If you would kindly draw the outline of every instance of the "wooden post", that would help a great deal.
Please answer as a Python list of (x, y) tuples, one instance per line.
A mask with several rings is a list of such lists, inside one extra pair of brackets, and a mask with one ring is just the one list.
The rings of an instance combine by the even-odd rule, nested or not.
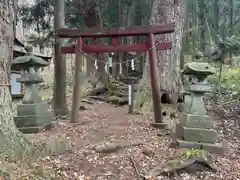
[(83, 58), (82, 53), (80, 50), (82, 49), (82, 37), (79, 37), (77, 41), (76, 48), (76, 55), (75, 70), (74, 85), (72, 99), (72, 103), (71, 118), (70, 122), (72, 123), (76, 123), (77, 122), (78, 114), (78, 110), (80, 103), (80, 95), (81, 89), (80, 84), (81, 86), (81, 75), (82, 67), (82, 62)]
[(128, 104), (129, 108), (128, 113), (133, 113), (134, 101), (134, 84), (132, 83), (133, 84), (129, 84), (128, 87)]
[(160, 96), (160, 89), (158, 77), (156, 67), (157, 69), (157, 61), (156, 63), (157, 57), (157, 53), (155, 45), (155, 39), (154, 34), (150, 34), (149, 37), (150, 44), (149, 42), (149, 44), (151, 49), (149, 52), (149, 58), (150, 76), (151, 84), (152, 88), (152, 92), (153, 104), (154, 117), (155, 123), (162, 123), (162, 114)]
[(116, 61), (113, 61), (112, 74), (113, 77), (115, 78), (117, 74), (116, 71), (117, 73), (117, 68), (116, 70), (117, 66)]

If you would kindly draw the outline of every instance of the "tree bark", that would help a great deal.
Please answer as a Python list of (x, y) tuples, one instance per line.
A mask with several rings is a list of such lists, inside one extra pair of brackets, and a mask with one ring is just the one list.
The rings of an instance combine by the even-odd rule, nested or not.
[[(155, 36), (158, 42), (166, 42), (173, 41), (173, 50), (168, 50), (158, 51), (157, 56), (158, 76), (159, 74), (160, 86), (161, 92), (166, 92), (171, 98), (172, 102), (176, 102), (178, 97), (178, 93), (182, 90), (182, 84), (179, 72), (180, 62), (180, 57), (182, 42), (183, 31), (184, 25), (185, 9), (184, 0), (155, 0), (153, 3), (152, 13), (150, 21), (150, 24), (165, 23), (170, 23), (175, 22), (175, 33), (172, 34), (160, 35)], [(146, 98), (146, 94), (151, 94), (149, 89), (145, 88), (150, 87), (148, 63), (146, 60), (145, 70), (144, 71), (143, 77), (140, 83), (140, 88), (138, 94), (139, 101), (136, 102), (136, 107), (143, 106), (145, 102), (151, 100), (151, 97)], [(160, 62), (164, 62), (163, 64)]]
[(0, 17), (0, 42), (1, 40), (0, 47), (0, 128), (0, 143), (1, 145), (0, 150), (0, 154), (4, 156), (12, 157), (20, 155), (20, 156), (25, 152), (31, 148), (29, 143), (23, 134), (19, 132), (15, 125), (13, 117), (12, 106), (12, 101), (10, 89), (10, 75), (11, 63), (13, 56), (14, 27), (13, 29), (15, 17), (14, 12), (14, 8), (15, 0), (2, 0), (0, 3), (0, 10), (1, 8)]
[(197, 47), (197, 42), (196, 44), (197, 38), (197, 17), (196, 12), (197, 14), (196, 9), (196, 0), (193, 0), (192, 3), (192, 10), (191, 8), (192, 14), (192, 30), (193, 28), (192, 35), (192, 60), (194, 60), (195, 59), (195, 55), (194, 55), (196, 51)]
[(218, 40), (217, 39), (217, 36), (220, 35), (220, 28), (219, 30), (220, 26), (219, 28), (220, 16), (221, 18), (219, 7), (220, 5), (219, 0), (215, 0), (214, 2), (213, 0), (213, 23), (212, 21), (214, 32), (215, 32), (214, 35), (215, 35), (214, 37), (214, 41)]
[[(55, 44), (54, 49), (55, 53), (54, 64), (54, 75), (55, 79), (54, 83), (53, 102), (53, 107), (55, 115), (58, 116), (66, 115), (68, 112), (66, 100), (66, 62), (60, 52), (60, 47), (62, 43), (62, 42), (61, 38), (55, 37)], [(55, 3), (54, 12), (54, 21), (55, 29), (60, 28), (64, 28), (65, 26), (64, 2), (64, 1), (65, 0), (55, 0), (54, 3)]]
[[(234, 3), (235, 5), (234, 0), (229, 0), (229, 4), (227, 5), (229, 5), (228, 10), (229, 8), (229, 29), (230, 29), (229, 34), (230, 38), (233, 34), (233, 30), (232, 32), (233, 29), (234, 21), (234, 8), (235, 10)], [(233, 53), (230, 52), (229, 55), (229, 63), (230, 65), (234, 65), (235, 63), (233, 61)]]
[(199, 14), (199, 18), (200, 22), (199, 21), (200, 33), (199, 31), (200, 35), (199, 34), (200, 41), (200, 50), (201, 52), (205, 52), (206, 35), (205, 19), (205, 9), (206, 5), (205, 7), (205, 2), (201, 0), (199, 2), (198, 0), (199, 12), (200, 10)]
[[(98, 29), (103, 28), (103, 24), (101, 16), (100, 9), (96, 6), (93, 5), (92, 8), (88, 9), (85, 10), (84, 15), (83, 13), (85, 23), (88, 28), (94, 28)], [(95, 56), (98, 57), (95, 59), (99, 60), (97, 63), (98, 68), (97, 72), (99, 80), (103, 85), (108, 86), (108, 75), (105, 71), (105, 63), (101, 63), (103, 62), (107, 62), (107, 56), (108, 55), (99, 53)], [(96, 39), (98, 40), (94, 40), (90, 43), (98, 44), (97, 43), (105, 44), (104, 43), (103, 39)], [(91, 58), (90, 61), (93, 61)]]

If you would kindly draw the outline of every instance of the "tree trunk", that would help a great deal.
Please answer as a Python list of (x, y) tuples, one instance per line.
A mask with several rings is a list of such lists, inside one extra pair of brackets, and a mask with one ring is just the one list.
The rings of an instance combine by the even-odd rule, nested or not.
[(205, 2), (201, 0), (197, 2), (199, 3), (198, 5), (200, 13), (199, 11), (199, 16), (200, 24), (199, 22), (200, 30), (200, 36), (199, 34), (200, 42), (200, 50), (201, 52), (205, 52), (205, 47), (206, 35), (205, 37), (206, 33), (205, 20)]
[(192, 10), (191, 8), (192, 14), (192, 59), (194, 62), (195, 56), (194, 54), (196, 53), (197, 46), (197, 42), (196, 44), (197, 40), (197, 17), (196, 12), (197, 14), (196, 9), (196, 0), (193, 0), (192, 3)]
[[(94, 28), (98, 29), (103, 28), (103, 24), (100, 11), (98, 7), (96, 6), (92, 6), (92, 8), (85, 10), (84, 16), (84, 20), (87, 27), (90, 28)], [(107, 86), (108, 84), (108, 75), (105, 71), (105, 63), (101, 63), (103, 62), (107, 62), (107, 56), (106, 54), (102, 54), (98, 53), (96, 56), (97, 58), (95, 59), (100, 60), (97, 62), (98, 70), (98, 75), (99, 81), (103, 84)], [(99, 43), (104, 44), (104, 43), (103, 39), (97, 39), (99, 40), (94, 40), (90, 43), (95, 43), (95, 44)], [(89, 60), (93, 61), (92, 59)]]
[(10, 90), (10, 75), (11, 63), (13, 56), (13, 50), (14, 32), (13, 28), (15, 17), (13, 8), (14, 8), (15, 0), (2, 0), (0, 3), (1, 14), (0, 19), (0, 42), (1, 40), (0, 49), (0, 107), (0, 122), (1, 126), (0, 131), (0, 142), (1, 146), (0, 151), (1, 156), (10, 156), (12, 157), (21, 155), (29, 149), (30, 145), (22, 133), (19, 132), (15, 125), (13, 117), (12, 106), (12, 100)]
[[(175, 22), (175, 33), (172, 34), (160, 35), (155, 36), (156, 40), (161, 42), (165, 42), (172, 41), (173, 45), (173, 49), (171, 50), (158, 51), (157, 55), (158, 71), (159, 78), (160, 82), (160, 88), (162, 92), (165, 91), (171, 98), (173, 102), (177, 101), (178, 94), (182, 89), (182, 84), (179, 72), (180, 62), (180, 55), (181, 49), (184, 24), (185, 9), (184, 0), (178, 0), (176, 3), (176, 0), (155, 0), (153, 3), (152, 16), (151, 14), (150, 24), (164, 23), (168, 23)], [(143, 106), (145, 102), (151, 100), (151, 97), (147, 97), (146, 94), (151, 95), (149, 88), (148, 90), (150, 82), (148, 72), (148, 61), (146, 61), (145, 70), (143, 77), (140, 83), (140, 88), (138, 93), (139, 97), (136, 103), (136, 107)], [(161, 64), (162, 61), (165, 64)]]
[[(55, 37), (55, 44), (54, 49), (55, 53), (54, 64), (54, 75), (55, 79), (54, 83), (53, 102), (53, 106), (54, 112), (56, 116), (60, 115), (66, 115), (68, 112), (66, 100), (66, 62), (60, 52), (60, 47), (62, 43), (62, 42), (61, 38)], [(64, 0), (55, 0), (54, 3), (55, 3), (54, 12), (54, 21), (55, 29), (60, 28), (64, 28), (65, 26), (64, 4)]]
[(186, 5), (185, 10), (185, 19), (184, 28), (184, 32), (187, 32), (184, 34), (183, 32), (182, 42), (182, 46), (180, 56), (180, 69), (183, 70), (184, 68), (185, 61), (184, 60), (184, 52), (185, 52), (189, 53), (188, 44), (189, 41), (188, 36), (190, 37), (192, 34), (193, 33), (189, 33), (189, 29), (193, 27), (191, 25), (189, 28), (189, 10), (188, 12), (189, 6)]
[[(234, 8), (235, 10), (234, 3), (235, 5), (234, 0), (229, 0), (229, 4), (227, 5), (229, 5), (228, 10), (229, 8), (229, 30), (230, 28), (229, 32), (229, 36), (232, 36), (233, 34), (234, 17)], [(233, 53), (230, 52), (229, 55), (229, 63), (230, 65), (234, 65), (233, 58)]]
[(214, 41), (218, 40), (217, 39), (217, 35), (220, 35), (220, 31), (219, 26), (220, 18), (221, 16), (219, 10), (220, 12), (219, 7), (220, 5), (219, 0), (214, 0), (213, 3), (213, 23), (212, 21), (214, 32), (215, 32), (214, 35), (215, 35), (214, 37)]
[[(124, 26), (123, 11), (124, 7), (123, 9), (123, 5), (122, 1), (119, 0), (117, 3), (117, 18), (118, 24), (117, 22), (117, 27), (120, 28)], [(116, 52), (117, 62), (118, 62), (117, 67), (117, 71), (118, 69), (117, 73), (119, 74), (123, 73), (123, 64), (121, 64), (121, 63), (123, 59), (123, 53), (121, 52)], [(119, 38), (118, 43), (122, 44), (121, 43), (123, 42), (123, 38)]]

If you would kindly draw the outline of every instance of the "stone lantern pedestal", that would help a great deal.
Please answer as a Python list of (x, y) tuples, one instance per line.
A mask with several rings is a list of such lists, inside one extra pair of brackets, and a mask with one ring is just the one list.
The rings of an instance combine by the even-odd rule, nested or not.
[(223, 149), (221, 144), (217, 144), (217, 132), (213, 128), (213, 122), (210, 116), (207, 115), (203, 100), (204, 93), (212, 91), (211, 86), (208, 85), (207, 80), (207, 76), (214, 73), (212, 67), (207, 63), (189, 63), (184, 70), (184, 74), (188, 76), (188, 83), (184, 85), (186, 91), (190, 93), (185, 97), (185, 104), (184, 111), (181, 116), (179, 124), (177, 124), (176, 129), (176, 143), (179, 148), (187, 148), (194, 149), (194, 148), (222, 154), (223, 153)]
[(24, 97), (22, 101), (22, 104), (17, 106), (17, 115), (14, 119), (17, 127), (21, 132), (26, 133), (36, 133), (42, 130), (47, 128), (51, 128), (52, 126), (51, 122), (53, 118), (53, 115), (47, 103), (43, 102), (39, 94), (38, 84), (43, 82), (42, 78), (38, 75), (37, 68), (41, 67), (46, 65), (44, 60), (40, 58), (33, 56), (25, 56), (17, 58), (13, 61), (13, 65), (21, 66), (24, 70), (21, 77), (17, 79), (17, 82), (23, 83), (25, 86), (25, 92)]

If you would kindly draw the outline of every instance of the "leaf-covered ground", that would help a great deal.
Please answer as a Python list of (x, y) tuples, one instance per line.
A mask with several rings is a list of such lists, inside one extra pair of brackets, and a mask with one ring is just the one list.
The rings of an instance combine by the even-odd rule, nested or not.
[[(58, 120), (55, 124), (55, 127), (49, 131), (40, 133), (33, 135), (34, 140), (46, 141), (54, 137), (65, 137), (73, 144), (73, 148), (67, 152), (53, 156), (48, 156), (39, 159), (39, 164), (44, 166), (52, 168), (63, 177), (68, 180), (137, 180), (135, 170), (130, 159), (134, 159), (137, 167), (141, 173), (146, 174), (152, 169), (186, 150), (182, 149), (172, 149), (168, 147), (172, 140), (171, 134), (158, 136), (159, 131), (151, 127), (152, 116), (145, 117), (141, 115), (133, 115), (127, 114), (127, 107), (116, 107), (112, 105), (96, 101), (91, 104), (82, 104), (86, 107), (86, 111), (79, 111), (79, 122), (75, 124), (70, 124), (68, 118)], [(216, 130), (218, 131), (219, 139), (226, 147), (224, 156), (219, 156), (213, 155), (214, 163), (217, 173), (207, 172), (198, 172), (191, 174), (184, 172), (175, 174), (174, 176), (161, 176), (157, 179), (170, 180), (209, 180), (235, 180), (240, 179), (240, 147), (239, 145), (240, 129), (236, 122), (240, 118), (235, 114), (240, 114), (236, 107), (240, 107), (236, 104), (228, 103), (223, 106), (222, 105), (225, 100), (219, 100), (219, 103), (213, 103), (210, 100), (207, 104), (209, 112), (214, 118)], [(127, 147), (123, 148), (116, 152), (103, 154), (104, 153), (96, 153), (91, 147), (102, 142), (119, 142), (124, 143)], [(45, 73), (48, 75), (45, 79), (45, 83), (46, 89), (43, 89), (42, 96), (44, 100), (50, 101), (52, 92), (49, 89), (53, 77), (51, 73)], [(68, 86), (68, 103), (70, 108), (71, 98), (71, 94)], [(143, 145), (133, 146), (128, 146), (128, 145), (141, 143)], [(14, 109), (19, 102), (13, 102)], [(69, 82), (73, 81), (70, 78)]]
[[(130, 159), (134, 159), (138, 168), (143, 174), (148, 172), (152, 168), (167, 161), (167, 160), (185, 150), (167, 148), (172, 141), (171, 135), (157, 136), (158, 130), (151, 127), (150, 123), (153, 119), (137, 115), (131, 115), (127, 114), (127, 107), (117, 107), (101, 102), (95, 102), (92, 104), (83, 104), (88, 109), (84, 111), (79, 111), (79, 122), (75, 124), (70, 124), (68, 119), (58, 121), (55, 126), (51, 131), (36, 134), (34, 138), (46, 139), (52, 136), (65, 135), (73, 144), (71, 151), (58, 155), (44, 158), (40, 160), (44, 165), (53, 167), (55, 171), (61, 174), (70, 180), (90, 179), (95, 180), (136, 180), (136, 174)], [(215, 180), (235, 180), (240, 179), (240, 153), (239, 138), (240, 134), (237, 127), (231, 124), (231, 119), (222, 119), (222, 117), (216, 116), (216, 124), (220, 139), (223, 143), (228, 144), (225, 155), (222, 157), (214, 155), (214, 163), (218, 173), (204, 172), (198, 172), (193, 174), (179, 173), (172, 176), (164, 176), (158, 177), (158, 179), (171, 180), (189, 179), (190, 180), (208, 179)], [(127, 145), (134, 144), (140, 142), (144, 144), (137, 146), (131, 146), (121, 149), (117, 152), (103, 154), (93, 151), (91, 146), (104, 142), (113, 142), (117, 142), (121, 141)]]

